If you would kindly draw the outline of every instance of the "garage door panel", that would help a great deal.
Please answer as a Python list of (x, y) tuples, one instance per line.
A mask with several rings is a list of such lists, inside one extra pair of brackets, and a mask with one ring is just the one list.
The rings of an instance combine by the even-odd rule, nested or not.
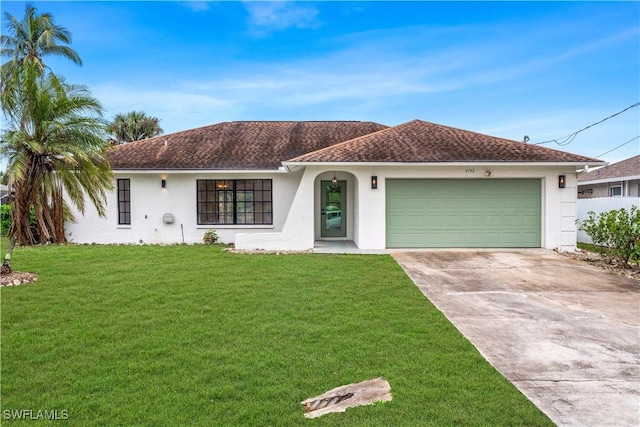
[(541, 181), (536, 179), (514, 180), (387, 180), (387, 247), (541, 247)]

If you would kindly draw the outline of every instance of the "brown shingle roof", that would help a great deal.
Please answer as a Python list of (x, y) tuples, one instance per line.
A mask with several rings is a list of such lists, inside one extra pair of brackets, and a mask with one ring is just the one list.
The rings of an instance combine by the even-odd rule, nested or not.
[(114, 147), (110, 154), (112, 169), (217, 169), (222, 170), (245, 169), (267, 170), (280, 168), (282, 161), (386, 128), (386, 126), (372, 122), (342, 121), (296, 122), (292, 121), (272, 122), (252, 121), (248, 122), (226, 122), (147, 139)]
[(291, 159), (290, 162), (392, 162), (407, 163), (472, 162), (583, 162), (587, 163), (600, 162), (596, 159), (539, 146), (431, 123), (419, 120), (414, 120), (410, 122), (386, 129)]
[(611, 165), (583, 174), (578, 177), (579, 182), (593, 181), (616, 178), (620, 178), (636, 176), (640, 176), (640, 155), (638, 155)]

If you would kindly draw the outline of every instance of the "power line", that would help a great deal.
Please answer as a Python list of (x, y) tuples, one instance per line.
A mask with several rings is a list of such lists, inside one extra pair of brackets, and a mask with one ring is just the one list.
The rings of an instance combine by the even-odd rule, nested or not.
[(639, 135), (620, 145), (600, 155), (596, 156), (596, 158), (599, 158), (614, 151), (619, 148), (620, 148), (637, 139), (640, 138), (640, 135)]
[(597, 122), (583, 128), (564, 137), (545, 141), (536, 143), (533, 145), (539, 145), (554, 142), (559, 146), (565, 146), (571, 143), (576, 137), (580, 133), (592, 127), (602, 123), (610, 119), (623, 113), (632, 108), (639, 106), (640, 102), (638, 102), (620, 111)]

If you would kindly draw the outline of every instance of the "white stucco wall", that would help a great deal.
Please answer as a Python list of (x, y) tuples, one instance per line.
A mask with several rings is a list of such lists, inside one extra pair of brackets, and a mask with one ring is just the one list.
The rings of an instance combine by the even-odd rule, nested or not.
[(306, 168), (297, 188), (282, 230), (264, 233), (239, 233), (236, 237), (235, 248), (245, 250), (307, 250), (313, 248), (315, 239), (314, 232), (314, 186), (315, 172)]
[[(385, 188), (386, 180), (402, 178), (487, 179), (485, 172), (491, 170), (491, 179), (532, 178), (541, 180), (542, 247), (567, 251), (575, 250), (576, 236), (576, 175), (574, 166), (546, 166), (530, 165), (514, 166), (492, 165), (368, 165), (316, 165), (306, 166), (296, 172), (231, 173), (227, 172), (204, 173), (118, 173), (115, 178), (131, 178), (132, 226), (117, 226), (116, 192), (109, 196), (109, 215), (103, 220), (91, 209), (74, 224), (67, 224), (67, 232), (70, 241), (82, 243), (182, 243), (181, 223), (184, 229), (184, 242), (199, 243), (206, 229), (215, 228), (223, 242), (234, 243), (238, 249), (305, 250), (313, 248), (314, 242), (320, 235), (320, 181), (331, 179), (335, 173), (338, 179), (347, 181), (347, 238), (364, 250), (382, 250), (386, 249)], [(268, 178), (273, 179), (274, 226), (198, 226), (196, 215), (196, 179), (255, 179)], [(174, 224), (163, 224), (162, 219), (163, 213), (173, 213), (175, 220)], [(560, 174), (566, 175), (566, 188), (558, 189), (558, 178)], [(370, 180), (373, 175), (378, 176), (378, 189), (371, 189)], [(162, 190), (160, 183), (162, 176), (167, 180), (167, 188)]]
[[(463, 165), (455, 166), (445, 165), (417, 166), (398, 165), (394, 166), (372, 165), (362, 166), (352, 165), (335, 170), (336, 166), (307, 166), (297, 195), (287, 222), (289, 233), (264, 235), (260, 242), (254, 241), (259, 235), (247, 236), (240, 244), (248, 249), (265, 248), (277, 249), (266, 241), (273, 238), (278, 240), (279, 249), (308, 249), (313, 247), (313, 242), (319, 235), (319, 181), (329, 179), (335, 173), (338, 179), (348, 179), (349, 203), (349, 214), (347, 219), (348, 239), (352, 239), (361, 250), (380, 250), (386, 248), (385, 180), (402, 178), (487, 179), (485, 172), (491, 170), (491, 179), (528, 178), (541, 179), (541, 244), (544, 248), (571, 251), (575, 250), (576, 234), (576, 175), (574, 166), (541, 166)], [(558, 175), (566, 175), (566, 188), (558, 188)], [(373, 175), (378, 176), (378, 189), (371, 189), (370, 181)], [(313, 223), (306, 224), (299, 219), (313, 217)], [(313, 235), (309, 232), (313, 226)]]
[[(460, 166), (435, 166), (427, 169), (422, 167), (407, 167), (378, 171), (379, 188), (384, 193), (385, 179), (402, 178), (486, 179), (485, 172), (490, 170), (492, 175), (488, 179), (507, 179), (532, 178), (541, 180), (542, 189), (541, 193), (542, 199), (541, 207), (542, 247), (564, 251), (575, 251), (576, 233), (575, 219), (576, 213), (576, 178), (575, 167), (541, 166), (527, 166), (523, 167), (492, 165), (462, 165)], [(362, 242), (360, 247), (366, 248), (370, 245), (379, 246), (385, 238), (385, 225), (379, 232), (372, 235), (367, 240)], [(558, 188), (558, 175), (566, 175), (566, 187), (562, 189)], [(384, 209), (380, 214), (375, 216), (375, 222), (385, 223)], [(384, 202), (384, 194), (369, 202), (363, 200), (359, 202), (366, 204), (378, 203), (381, 196)]]
[[(303, 173), (268, 172), (244, 173), (214, 172), (210, 173), (192, 172), (115, 172), (114, 180), (125, 178), (131, 179), (131, 225), (118, 225), (117, 198), (116, 190), (109, 195), (107, 201), (107, 218), (100, 218), (90, 203), (84, 215), (74, 211), (76, 222), (66, 224), (67, 237), (70, 242), (83, 243), (193, 243), (200, 243), (206, 230), (214, 228), (223, 243), (233, 243), (237, 233), (253, 233), (281, 231), (283, 227), (301, 177)], [(245, 226), (197, 225), (196, 184), (197, 179), (272, 179), (273, 191), (273, 225)], [(163, 223), (163, 216), (166, 212), (174, 215), (174, 222), (170, 224)], [(167, 183), (166, 188), (161, 188), (161, 181), (164, 177)]]

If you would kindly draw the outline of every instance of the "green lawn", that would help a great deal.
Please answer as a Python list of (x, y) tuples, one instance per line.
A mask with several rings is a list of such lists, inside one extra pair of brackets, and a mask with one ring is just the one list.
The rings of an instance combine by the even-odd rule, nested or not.
[[(500, 375), (419, 291), (390, 256), (301, 255), (253, 255), (228, 253), (215, 246), (66, 246), (18, 248), (14, 255), (14, 269), (39, 273), (38, 283), (2, 289), (1, 337), (2, 351), (2, 423), (34, 425), (34, 421), (6, 422), (11, 410), (54, 411), (66, 411), (69, 420), (51, 422), (55, 425), (107, 426), (320, 425), (376, 426), (457, 425), (552, 425), (551, 421)], [(338, 386), (380, 376), (390, 381), (393, 401), (308, 420), (303, 418), (301, 401)]]

